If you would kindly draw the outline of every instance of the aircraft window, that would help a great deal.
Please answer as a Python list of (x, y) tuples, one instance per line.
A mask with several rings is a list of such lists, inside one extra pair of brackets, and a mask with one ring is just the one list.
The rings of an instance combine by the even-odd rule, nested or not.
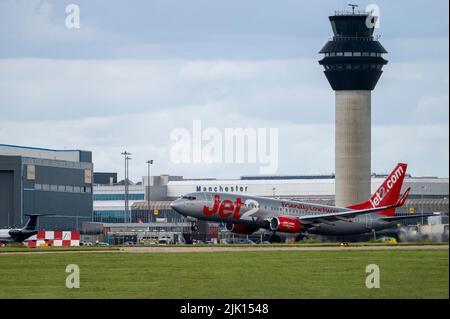
[(196, 200), (196, 197), (192, 196), (182, 196), (183, 199), (192, 200)]

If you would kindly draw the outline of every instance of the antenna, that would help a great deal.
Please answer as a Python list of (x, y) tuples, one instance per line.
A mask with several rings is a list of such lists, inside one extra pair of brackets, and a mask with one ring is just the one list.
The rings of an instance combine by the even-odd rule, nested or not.
[(354, 16), (355, 12), (355, 8), (359, 7), (359, 5), (353, 4), (348, 4), (348, 7), (349, 5), (352, 9), (352, 13)]

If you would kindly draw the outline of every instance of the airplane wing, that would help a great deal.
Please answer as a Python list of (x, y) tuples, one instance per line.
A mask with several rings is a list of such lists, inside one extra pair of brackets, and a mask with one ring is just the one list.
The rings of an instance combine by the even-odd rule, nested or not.
[(384, 217), (381, 219), (389, 222), (390, 221), (398, 221), (408, 219), (420, 218), (424, 217), (437, 216), (439, 216), (433, 213), (427, 213), (425, 214), (410, 215), (396, 216), (390, 216)]
[(315, 215), (305, 216), (299, 217), (299, 220), (304, 224), (319, 222), (330, 222), (339, 220), (343, 220), (350, 219), (353, 217), (366, 214), (373, 213), (389, 209), (396, 208), (403, 206), (410, 192), (410, 188), (409, 187), (402, 196), (395, 204), (387, 206), (358, 210), (351, 210), (343, 212), (337, 213), (332, 213), (319, 215)]

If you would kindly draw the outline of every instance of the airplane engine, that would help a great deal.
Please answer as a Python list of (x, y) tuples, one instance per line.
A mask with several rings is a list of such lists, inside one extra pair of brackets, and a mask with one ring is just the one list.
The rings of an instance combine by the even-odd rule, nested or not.
[(241, 234), (248, 235), (252, 234), (258, 230), (260, 228), (245, 225), (241, 224), (237, 224), (227, 223), (226, 225), (226, 229), (237, 234)]
[(301, 222), (297, 219), (289, 217), (280, 216), (278, 217), (274, 217), (269, 221), (270, 223), (270, 228), (272, 231), (276, 231), (290, 233), (297, 233), (301, 232), (302, 227)]

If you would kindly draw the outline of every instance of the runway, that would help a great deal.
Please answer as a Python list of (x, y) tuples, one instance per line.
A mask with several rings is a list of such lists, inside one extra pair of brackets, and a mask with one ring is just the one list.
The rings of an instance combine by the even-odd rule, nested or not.
[(118, 247), (117, 249), (99, 250), (84, 250), (80, 249), (74, 250), (36, 250), (32, 249), (20, 251), (0, 251), (0, 256), (4, 255), (27, 254), (57, 254), (112, 253), (193, 253), (195, 252), (202, 253), (239, 252), (250, 252), (273, 251), (354, 251), (376, 251), (399, 250), (407, 251), (416, 250), (448, 250), (450, 245), (395, 245), (391, 246), (350, 246), (346, 247), (334, 246), (286, 246), (275, 246), (266, 247), (262, 246), (228, 247), (221, 246), (217, 247), (211, 246), (202, 246), (162, 247)]
[(410, 246), (360, 246), (350, 247), (328, 246), (322, 246), (314, 247), (310, 246), (306, 247), (256, 247), (207, 247), (203, 246), (193, 247), (126, 247), (120, 248), (120, 251), (130, 253), (172, 253), (195, 252), (238, 252), (261, 251), (331, 251), (354, 250), (359, 251), (370, 250), (368, 251), (387, 250), (449, 250), (449, 245), (412, 245)]

